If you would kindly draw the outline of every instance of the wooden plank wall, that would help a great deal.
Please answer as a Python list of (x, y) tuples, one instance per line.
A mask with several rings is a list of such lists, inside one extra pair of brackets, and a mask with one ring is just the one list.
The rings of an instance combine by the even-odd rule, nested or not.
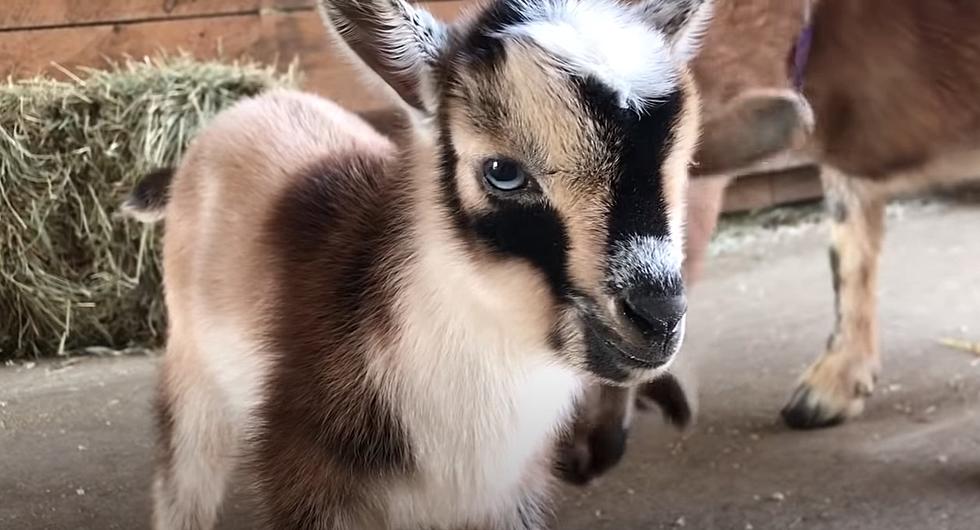
[[(140, 57), (162, 51), (184, 50), (199, 58), (223, 57), (230, 60), (247, 57), (284, 66), (297, 57), (308, 88), (324, 94), (355, 110), (375, 109), (382, 105), (376, 86), (365, 88), (358, 78), (359, 74), (330, 45), (312, 0), (2, 0), (6, 5), (0, 11), (0, 76), (22, 77), (40, 73), (61, 75), (54, 63), (69, 68), (106, 65), (105, 58)], [(453, 19), (466, 2), (462, 0), (430, 0), (422, 4), (441, 18)]]
[[(362, 84), (358, 74), (330, 46), (312, 0), (0, 0), (4, 5), (0, 10), (0, 76), (24, 77), (40, 73), (62, 76), (54, 64), (70, 69), (82, 66), (103, 67), (107, 60), (125, 56), (140, 57), (162, 51), (184, 50), (199, 58), (237, 59), (246, 57), (283, 66), (296, 58), (306, 80), (305, 88), (324, 94), (357, 111), (376, 110), (385, 105), (379, 96), (378, 87)], [(819, 183), (813, 174), (790, 173), (755, 175), (740, 179), (730, 188), (726, 201), (726, 211), (738, 211), (815, 198), (820, 195)], [(420, 2), (442, 19), (453, 19), (470, 0), (429, 0)]]

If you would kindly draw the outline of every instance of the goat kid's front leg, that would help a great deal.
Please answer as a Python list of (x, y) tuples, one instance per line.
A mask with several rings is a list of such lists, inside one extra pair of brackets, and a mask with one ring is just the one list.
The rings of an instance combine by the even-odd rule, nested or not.
[(556, 465), (558, 474), (564, 481), (578, 485), (587, 484), (619, 463), (625, 453), (627, 439), (637, 401), (643, 402), (650, 401), (660, 407), (667, 422), (682, 428), (689, 424), (693, 415), (687, 391), (673, 373), (667, 373), (655, 380), (637, 387), (618, 387), (601, 384), (592, 384), (586, 390), (583, 402), (579, 406), (571, 430), (561, 442)]
[(586, 388), (582, 399), (578, 405), (571, 429), (561, 441), (558, 452), (557, 469), (559, 475), (564, 481), (578, 485), (584, 485), (614, 466), (620, 461), (624, 453), (628, 430), (633, 410), (632, 404), (635, 394), (636, 388), (617, 387), (594, 383)]
[(824, 168), (822, 174), (827, 203), (832, 222), (830, 260), (835, 296), (835, 327), (829, 338), (825, 352), (804, 373), (789, 402), (782, 411), (783, 420), (792, 428), (805, 429), (828, 427), (860, 414), (867, 398), (871, 395), (880, 369), (880, 360), (877, 338), (876, 306), (878, 263), (883, 233), (885, 197), (875, 193), (872, 186), (852, 179), (831, 168)]

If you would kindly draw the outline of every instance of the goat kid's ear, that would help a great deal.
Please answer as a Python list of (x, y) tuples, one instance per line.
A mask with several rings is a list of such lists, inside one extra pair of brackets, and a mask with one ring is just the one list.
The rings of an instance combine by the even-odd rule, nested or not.
[(446, 27), (425, 10), (416, 8), (402, 0), (318, 0), (319, 11), (327, 27), (342, 44), (367, 67), (385, 81), (409, 107), (427, 114), (434, 112), (434, 98), (432, 66), (439, 56), (447, 38)]
[(713, 0), (635, 0), (634, 5), (644, 19), (652, 26), (664, 34), (676, 60), (683, 63), (690, 61), (698, 52), (702, 36), (710, 24), (713, 5)]

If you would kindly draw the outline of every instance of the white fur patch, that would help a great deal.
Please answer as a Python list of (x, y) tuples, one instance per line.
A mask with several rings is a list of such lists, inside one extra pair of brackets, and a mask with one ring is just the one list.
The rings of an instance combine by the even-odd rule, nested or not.
[(683, 252), (679, 245), (660, 237), (634, 235), (625, 241), (618, 243), (616, 249), (611, 258), (611, 279), (614, 286), (623, 288), (640, 278), (650, 281), (672, 282), (679, 279), (683, 260)]
[(404, 335), (388, 353), (372, 361), (370, 370), (406, 424), (419, 474), (410, 483), (389, 488), (388, 497), (392, 527), (504, 527), (508, 517), (516, 517), (518, 506), (528, 509), (527, 498), (541, 498), (551, 480), (547, 456), (561, 427), (569, 421), (575, 400), (581, 390), (583, 376), (554, 356), (537, 330), (526, 322), (527, 315), (513, 310), (513, 304), (497, 308), (492, 288), (459, 261), (453, 263), (455, 252), (431, 240), (422, 255), (399, 315)]
[(619, 94), (621, 108), (640, 108), (672, 92), (676, 87), (679, 71), (666, 36), (650, 27), (637, 13), (615, 2), (600, 0), (586, 2), (585, 1), (547, 1), (527, 6), (532, 21), (506, 28), (500, 36), (526, 38), (552, 53), (554, 59), (561, 66), (573, 71), (594, 76)]

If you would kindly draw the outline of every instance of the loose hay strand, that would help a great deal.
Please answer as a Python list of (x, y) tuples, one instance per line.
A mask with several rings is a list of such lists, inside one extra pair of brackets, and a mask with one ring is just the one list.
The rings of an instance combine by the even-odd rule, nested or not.
[(941, 338), (938, 342), (944, 346), (969, 353), (971, 353), (976, 356), (980, 357), (980, 342), (972, 342), (960, 339), (946, 338)]
[(298, 80), (293, 67), (281, 75), (272, 68), (249, 63), (200, 62), (182, 55), (120, 62), (104, 70), (83, 69), (80, 76), (68, 71), (69, 81), (40, 78), (0, 81), (0, 358), (33, 357), (96, 347), (120, 348), (158, 344), (165, 328), (160, 280), (159, 231), (116, 215), (119, 204), (138, 179), (152, 169), (175, 164), (195, 131), (213, 115), (238, 100), (275, 87), (295, 86)]

